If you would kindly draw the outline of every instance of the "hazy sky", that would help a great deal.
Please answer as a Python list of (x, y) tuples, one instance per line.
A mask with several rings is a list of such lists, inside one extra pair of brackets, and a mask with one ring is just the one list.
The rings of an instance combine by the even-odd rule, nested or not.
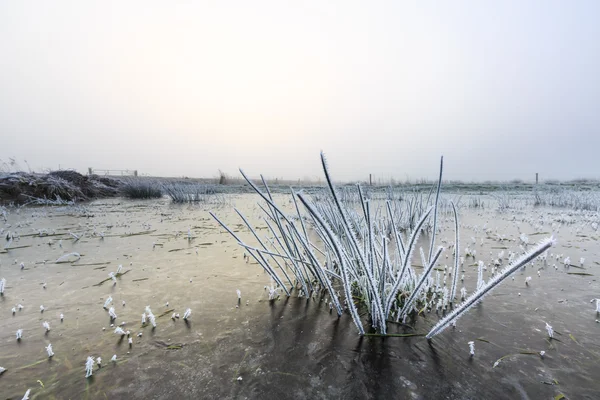
[(165, 176), (216, 176), (218, 168), (237, 177), (238, 166), (250, 174), (294, 179), (320, 176), (319, 150), (326, 152), (335, 179), (342, 180), (364, 179), (370, 173), (383, 178), (435, 178), (440, 155), (444, 155), (446, 179), (481, 180), (529, 179), (538, 171), (542, 178), (600, 177), (600, 1), (377, 1), (147, 1), (5, 1), (0, 2), (0, 159), (26, 159), (33, 168), (73, 168), (138, 169), (140, 173)]

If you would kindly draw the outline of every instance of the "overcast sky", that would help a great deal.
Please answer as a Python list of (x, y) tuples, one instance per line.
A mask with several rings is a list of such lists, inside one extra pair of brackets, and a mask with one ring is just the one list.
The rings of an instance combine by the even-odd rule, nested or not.
[(167, 1), (4, 1), (0, 3), (0, 159), (27, 160), (31, 168), (72, 168), (135, 169), (149, 175), (205, 177), (216, 176), (218, 168), (235, 176), (240, 166), (249, 174), (292, 179), (321, 176), (318, 151), (325, 150), (334, 178), (340, 180), (364, 179), (370, 173), (382, 178), (435, 178), (440, 156), (444, 154), (446, 179), (485, 180), (533, 179), (535, 171), (545, 178), (600, 177), (600, 1), (385, 1)]

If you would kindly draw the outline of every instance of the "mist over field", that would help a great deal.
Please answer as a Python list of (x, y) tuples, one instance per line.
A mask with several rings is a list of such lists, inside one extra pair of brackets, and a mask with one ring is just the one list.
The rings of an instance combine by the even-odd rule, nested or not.
[(447, 180), (482, 181), (533, 180), (536, 171), (545, 179), (600, 178), (595, 155), (600, 142), (600, 88), (599, 3), (594, 1), (487, 1), (434, 4), (385, 1), (372, 3), (307, 1), (292, 6), (278, 1), (227, 2), (89, 1), (7, 2), (0, 3), (0, 104), (1, 160), (26, 160), (33, 170), (72, 168), (84, 173), (89, 168), (127, 170), (158, 176), (215, 177), (218, 169), (237, 177), (240, 165), (251, 174), (295, 180), (318, 178), (318, 151), (324, 150), (334, 166), (337, 180), (366, 180), (369, 174), (380, 180), (435, 179), (437, 159), (444, 154), (448, 165)]

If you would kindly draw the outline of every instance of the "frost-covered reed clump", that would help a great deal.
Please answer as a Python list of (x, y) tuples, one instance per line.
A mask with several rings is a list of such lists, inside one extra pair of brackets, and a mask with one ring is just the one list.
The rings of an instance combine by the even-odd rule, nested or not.
[[(487, 282), (483, 282), (480, 264), (478, 288), (461, 304), (452, 308), (456, 302), (461, 259), (458, 214), (454, 203), (440, 199), (443, 165), (442, 157), (438, 182), (411, 215), (403, 217), (414, 222), (401, 229), (396, 222), (401, 209), (395, 202), (400, 201), (393, 197), (377, 202), (365, 195), (360, 185), (355, 186), (358, 194), (356, 201), (344, 203), (333, 183), (324, 155), (320, 155), (328, 193), (319, 193), (318, 197), (311, 197), (307, 193), (290, 189), (294, 215), (289, 215), (274, 200), (264, 177), (261, 189), (240, 170), (241, 174), (263, 201), (259, 204), (268, 231), (266, 236), (260, 235), (242, 213), (235, 210), (254, 239), (254, 245), (244, 241), (212, 213), (213, 217), (263, 269), (272, 280), (269, 298), (279, 289), (288, 297), (295, 291), (299, 296), (308, 298), (322, 291), (327, 293), (331, 310), (335, 309), (339, 317), (346, 311), (350, 314), (359, 334), (366, 334), (365, 324), (359, 313), (359, 307), (363, 307), (370, 318), (369, 325), (381, 334), (387, 334), (387, 321), (404, 321), (418, 309), (438, 307), (451, 310), (428, 334), (428, 339), (441, 332), (508, 276), (545, 251), (552, 244), (551, 240), (540, 243)], [(453, 265), (448, 271), (451, 278), (448, 287), (442, 287), (431, 275), (444, 251), (436, 242), (438, 214), (453, 216), (455, 232)], [(420, 234), (429, 233), (427, 248), (421, 252), (422, 272), (413, 268), (413, 258)], [(317, 236), (318, 240), (308, 234), (309, 230)], [(475, 255), (475, 250), (469, 250), (469, 255)], [(462, 297), (466, 296), (466, 291), (460, 290)]]
[(172, 202), (177, 203), (205, 203), (218, 204), (226, 202), (225, 196), (223, 196), (219, 187), (214, 185), (197, 183), (186, 183), (176, 182), (178, 183), (164, 184), (163, 189), (166, 195), (171, 198)]
[(137, 177), (125, 179), (120, 189), (123, 196), (132, 199), (150, 199), (163, 197), (163, 188), (160, 182), (150, 178)]
[(555, 188), (549, 190), (537, 189), (533, 195), (533, 206), (544, 206), (569, 209), (579, 211), (591, 211), (596, 212), (600, 211), (600, 195), (594, 191), (589, 191), (565, 189), (559, 190)]

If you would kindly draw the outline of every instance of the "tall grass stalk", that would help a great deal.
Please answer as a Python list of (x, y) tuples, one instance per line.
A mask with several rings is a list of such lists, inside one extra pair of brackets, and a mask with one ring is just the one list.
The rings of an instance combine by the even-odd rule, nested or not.
[(555, 242), (553, 237), (543, 240), (537, 245), (492, 278), (484, 285), (476, 291), (445, 317), (434, 326), (426, 336), (427, 339), (431, 339), (434, 336), (440, 333), (467, 311), (498, 285), (513, 273), (533, 260), (550, 248)]
[(455, 298), (458, 279), (459, 269), (460, 248), (459, 235), (459, 223), (458, 216), (454, 202), (451, 202), (451, 204), (454, 216), (455, 228), (454, 265), (452, 285), (450, 295), (450, 302), (453, 303)]

